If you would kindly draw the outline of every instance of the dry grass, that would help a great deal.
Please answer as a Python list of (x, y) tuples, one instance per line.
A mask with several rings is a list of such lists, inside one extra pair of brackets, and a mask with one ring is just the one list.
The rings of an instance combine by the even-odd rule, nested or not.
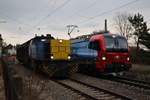
[(132, 72), (136, 72), (146, 74), (150, 74), (150, 65), (142, 65), (134, 64), (131, 70)]

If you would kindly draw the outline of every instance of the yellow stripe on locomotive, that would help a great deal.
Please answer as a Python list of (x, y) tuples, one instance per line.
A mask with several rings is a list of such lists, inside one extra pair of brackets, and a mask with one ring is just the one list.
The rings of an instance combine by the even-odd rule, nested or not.
[(68, 60), (72, 57), (70, 57), (71, 49), (71, 44), (70, 40), (50, 40), (50, 45), (51, 59), (56, 60)]

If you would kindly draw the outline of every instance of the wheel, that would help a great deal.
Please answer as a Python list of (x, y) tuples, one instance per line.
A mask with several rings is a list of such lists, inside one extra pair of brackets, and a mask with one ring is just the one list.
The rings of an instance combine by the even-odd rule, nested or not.
[(49, 68), (48, 65), (43, 65), (42, 67), (42, 71), (48, 75), (49, 77), (53, 77), (56, 71), (57, 70), (53, 68)]
[(78, 65), (74, 65), (73, 67), (69, 68), (69, 69), (68, 73), (71, 74), (76, 73), (78, 70)]

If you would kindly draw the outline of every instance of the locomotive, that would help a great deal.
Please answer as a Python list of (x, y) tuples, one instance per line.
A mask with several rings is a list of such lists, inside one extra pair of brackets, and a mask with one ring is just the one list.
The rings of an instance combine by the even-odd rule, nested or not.
[(36, 36), (28, 41), (17, 47), (17, 59), (22, 63), (27, 66), (30, 66), (30, 68), (36, 71), (41, 71), (47, 74), (51, 77), (61, 77), (69, 75), (77, 71), (77, 66), (75, 63), (71, 62), (71, 57), (70, 52), (71, 54), (70, 40), (67, 40), (55, 39), (50, 34), (46, 36)]
[(130, 54), (130, 50), (128, 46), (127, 41), (125, 38), (125, 37), (119, 35), (107, 33), (102, 33), (104, 34), (95, 34), (85, 35), (74, 38), (71, 39), (72, 54), (71, 52), (71, 54), (74, 60), (78, 60), (80, 64), (80, 68), (79, 69), (83, 71), (83, 70), (89, 73), (90, 72), (101, 73), (105, 74), (109, 74), (120, 73), (124, 71), (129, 71), (131, 67)]

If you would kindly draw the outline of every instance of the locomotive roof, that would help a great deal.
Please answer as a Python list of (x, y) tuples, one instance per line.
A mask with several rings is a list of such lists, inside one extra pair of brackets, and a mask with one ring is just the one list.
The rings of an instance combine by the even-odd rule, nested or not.
[(54, 39), (54, 37), (50, 36), (45, 36), (41, 35), (43, 36), (37, 36), (31, 39), (31, 40), (35, 39), (33, 40), (40, 39)]
[(92, 37), (93, 38), (94, 37), (107, 36), (112, 36), (119, 37), (123, 37), (123, 36), (116, 34), (108, 33), (104, 33), (102, 34), (92, 34), (79, 36), (75, 38), (73, 38), (71, 39), (71, 43), (81, 42), (82, 41), (86, 41), (90, 39)]
[(93, 35), (93, 37), (100, 36), (111, 36), (120, 37), (124, 37), (118, 34), (114, 34), (110, 33), (111, 34), (101, 34)]
[(26, 45), (27, 44), (32, 40), (47, 39), (56, 39), (49, 34), (45, 35), (47, 36), (42, 35), (40, 36), (36, 36), (34, 37), (22, 44), (20, 45)]

